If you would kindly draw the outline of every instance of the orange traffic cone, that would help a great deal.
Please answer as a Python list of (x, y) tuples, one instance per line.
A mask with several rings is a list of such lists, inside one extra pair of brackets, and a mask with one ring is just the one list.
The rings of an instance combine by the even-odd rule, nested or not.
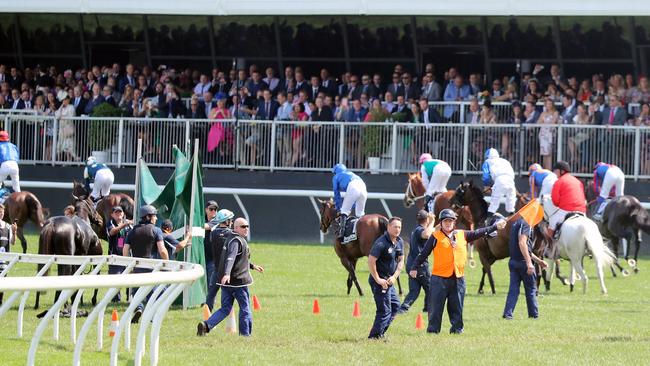
[(257, 311), (261, 310), (261, 305), (256, 295), (253, 295), (253, 310)]
[(355, 301), (352, 315), (353, 317), (358, 318), (361, 316), (360, 311), (360, 307), (358, 299), (357, 301)]
[(116, 309), (113, 309), (111, 317), (111, 324), (109, 332), (109, 337), (114, 337), (118, 328), (119, 324), (119, 319), (118, 314)]
[(314, 299), (312, 313), (315, 314), (320, 314), (320, 308), (319, 304), (318, 299)]
[(421, 313), (419, 313), (416, 320), (415, 328), (418, 330), (424, 329), (424, 324), (423, 317)]
[(234, 312), (234, 308), (230, 313), (226, 320), (226, 325), (225, 330), (227, 334), (235, 334), (237, 331), (237, 326), (235, 317)]
[(207, 321), (210, 317), (211, 316), (211, 312), (207, 304), (204, 304), (203, 307), (202, 311), (203, 321)]

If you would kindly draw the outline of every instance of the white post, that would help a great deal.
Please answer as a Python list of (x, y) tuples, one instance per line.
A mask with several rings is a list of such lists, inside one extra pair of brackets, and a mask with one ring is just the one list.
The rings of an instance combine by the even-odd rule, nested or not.
[(391, 152), (392, 158), (391, 167), (392, 173), (394, 176), (397, 172), (396, 166), (397, 154), (397, 142), (398, 138), (397, 131), (397, 126), (394, 122), (393, 124), (392, 135), (392, 147)]
[(135, 203), (133, 219), (137, 222), (136, 218), (139, 213), (139, 201), (140, 203), (139, 197), (140, 189), (139, 185), (140, 175), (140, 161), (142, 157), (142, 139), (138, 139), (137, 148), (136, 162), (135, 185), (134, 195)]
[(117, 167), (120, 168), (122, 163), (122, 157), (123, 144), (124, 136), (124, 122), (123, 118), (120, 118), (118, 128), (118, 156)]
[(272, 121), (271, 126), (271, 131), (270, 152), (270, 171), (272, 172), (274, 171), (276, 154), (276, 133), (277, 135), (276, 126), (276, 121)]
[(51, 159), (52, 165), (53, 167), (56, 161), (56, 150), (58, 142), (58, 137), (59, 121), (57, 118), (53, 118), (53, 139), (51, 149)]
[(339, 163), (344, 163), (345, 157), (345, 140), (344, 123), (340, 123), (339, 126), (340, 126), (339, 137)]
[(463, 156), (462, 169), (463, 177), (467, 175), (468, 162), (469, 156), (469, 125), (465, 125), (463, 131)]
[[(196, 205), (196, 199), (195, 201), (196, 191), (196, 185), (199, 151), (198, 153), (199, 144), (199, 140), (195, 138), (194, 143), (194, 151), (192, 161), (192, 187), (191, 192), (190, 207), (189, 220), (190, 230), (193, 230), (194, 218), (194, 213)], [(187, 309), (189, 300), (189, 289), (187, 286), (183, 291), (183, 309)], [(191, 262), (191, 250), (184, 250), (185, 262)]]
[(634, 181), (638, 181), (640, 169), (640, 163), (641, 141), (641, 131), (639, 127), (635, 127), (635, 131), (634, 164)]
[(562, 160), (563, 150), (563, 128), (561, 124), (560, 124), (557, 129), (557, 156), (556, 161)]

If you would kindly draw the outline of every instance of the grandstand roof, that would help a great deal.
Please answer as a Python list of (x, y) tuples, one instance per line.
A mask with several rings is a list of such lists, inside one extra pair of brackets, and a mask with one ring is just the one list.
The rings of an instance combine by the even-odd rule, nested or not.
[(614, 2), (607, 0), (481, 0), (412, 0), (405, 3), (394, 0), (329, 0), (325, 1), (265, 0), (193, 0), (187, 1), (167, 0), (100, 0), (24, 0), (22, 1), (3, 1), (3, 12), (40, 13), (85, 13), (204, 15), (385, 15), (473, 15), (510, 15), (527, 16), (550, 15), (579, 16), (650, 15), (650, 7), (647, 0), (623, 0)]

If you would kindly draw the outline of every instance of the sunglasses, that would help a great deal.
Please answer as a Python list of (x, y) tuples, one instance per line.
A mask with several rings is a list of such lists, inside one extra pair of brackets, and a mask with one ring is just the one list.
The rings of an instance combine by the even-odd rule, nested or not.
[(241, 225), (237, 227), (244, 229), (250, 228), (249, 227), (249, 225)]
[(210, 211), (215, 211), (218, 209), (212, 207), (212, 208), (207, 209)]

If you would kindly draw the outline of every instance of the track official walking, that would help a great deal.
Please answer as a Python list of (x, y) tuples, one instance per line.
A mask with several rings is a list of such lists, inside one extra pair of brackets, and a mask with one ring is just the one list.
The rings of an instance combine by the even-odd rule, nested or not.
[[(484, 236), (498, 229), (503, 229), (506, 225), (505, 220), (501, 220), (491, 226), (472, 231), (455, 230), (455, 226), (457, 217), (454, 211), (450, 209), (444, 209), (439, 214), (439, 220), (441, 224), (441, 230), (437, 230), (427, 241), (424, 247), (414, 262), (416, 268), (426, 261), (427, 257), (432, 254), (433, 264), (429, 292), (428, 322), (427, 333), (440, 333), (443, 309), (446, 301), (447, 309), (451, 324), (450, 333), (459, 334), (463, 332), (464, 327), (462, 314), (466, 287), (464, 277), (464, 269), (467, 258), (467, 244)], [(412, 278), (417, 275), (417, 270), (411, 270), (409, 274)]]

